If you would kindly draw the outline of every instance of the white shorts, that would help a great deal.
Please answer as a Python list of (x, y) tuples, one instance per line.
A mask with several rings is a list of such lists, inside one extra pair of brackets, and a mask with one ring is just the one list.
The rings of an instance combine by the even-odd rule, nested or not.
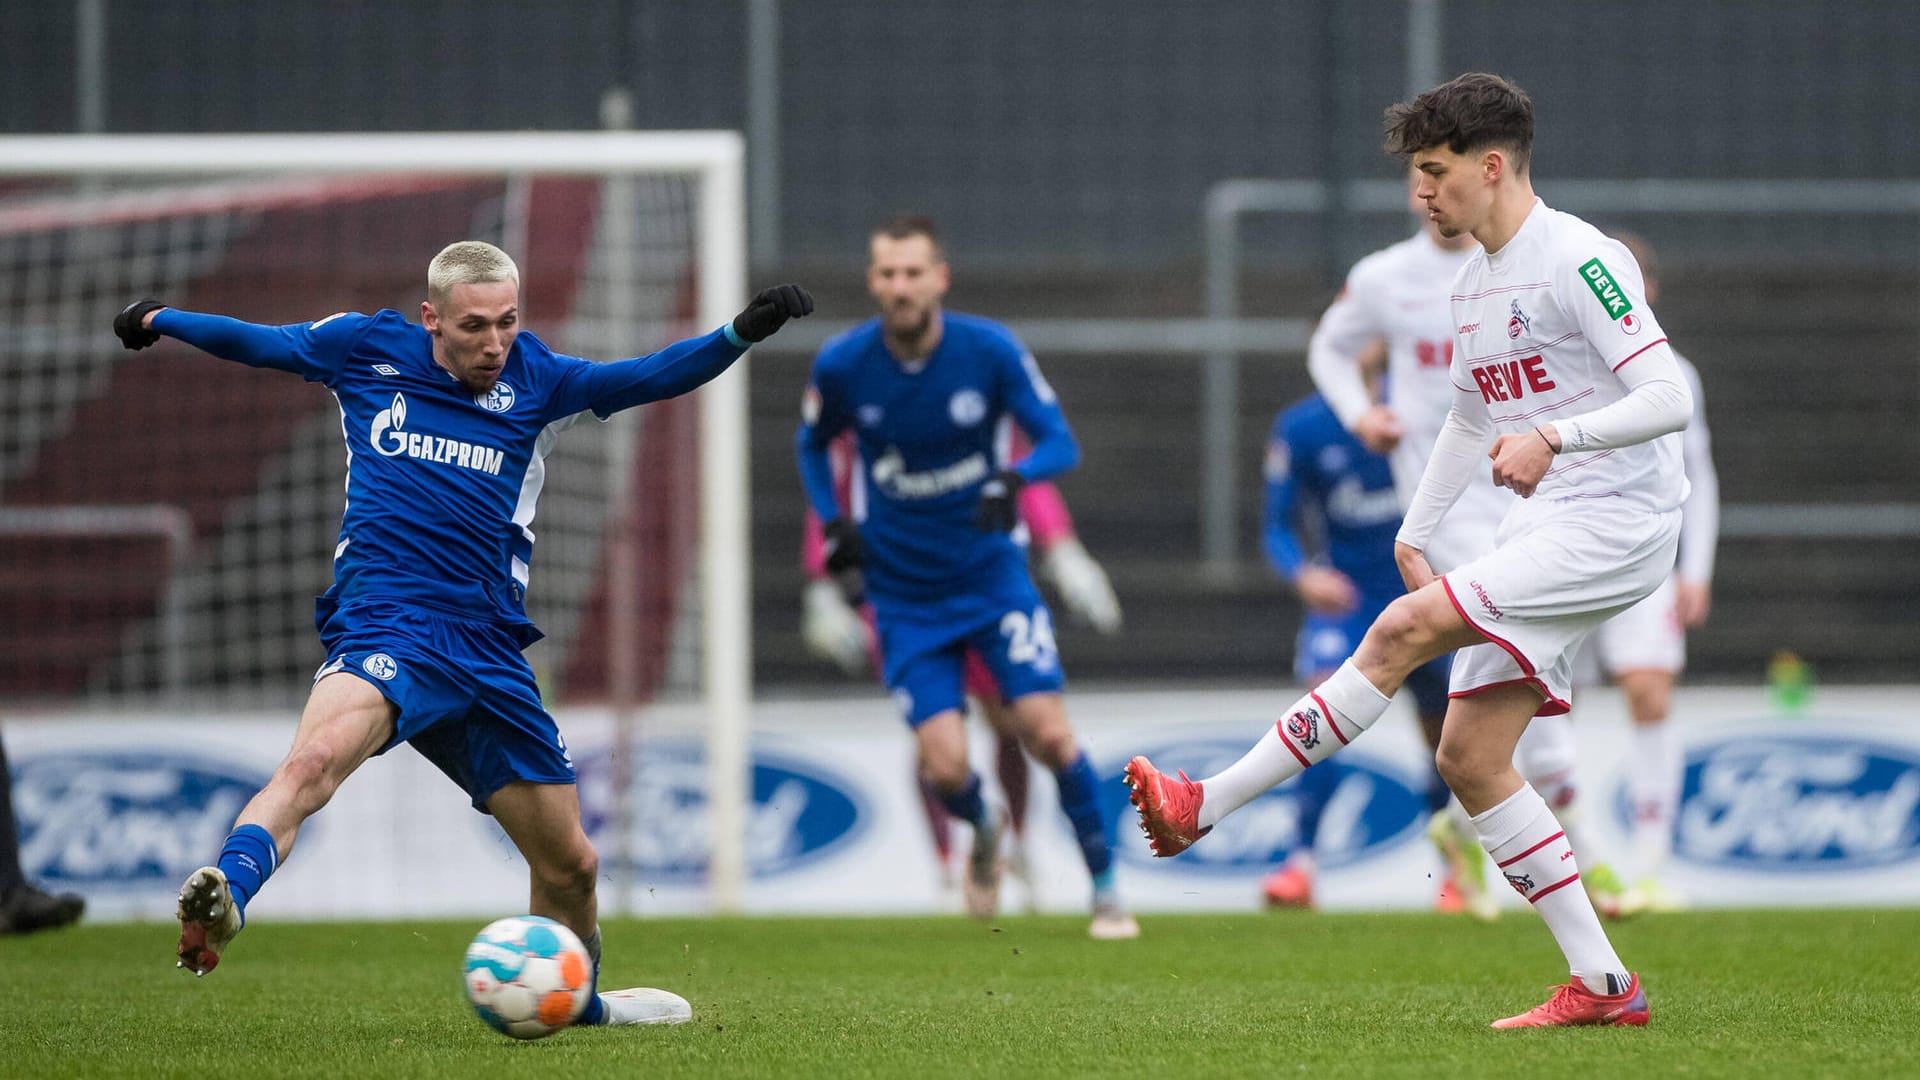
[(1675, 580), (1671, 575), (1645, 599), (1608, 620), (1597, 629), (1580, 650), (1575, 663), (1575, 678), (1578, 685), (1602, 685), (1608, 677), (1631, 671), (1652, 670), (1678, 675), (1685, 665), (1685, 636), (1678, 617)]
[(1570, 710), (1575, 653), (1588, 636), (1608, 619), (1647, 598), (1673, 572), (1681, 517), (1679, 510), (1657, 514), (1596, 500), (1555, 500), (1523, 504), (1502, 525), (1495, 550), (1446, 574), (1442, 581), (1458, 613), (1489, 640), (1456, 652), (1451, 670), (1450, 697), (1519, 682), (1530, 684), (1546, 697), (1537, 715), (1557, 715)]

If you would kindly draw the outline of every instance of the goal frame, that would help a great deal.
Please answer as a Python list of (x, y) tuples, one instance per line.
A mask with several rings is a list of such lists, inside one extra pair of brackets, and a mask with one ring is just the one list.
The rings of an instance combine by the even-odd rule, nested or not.
[[(418, 175), (607, 177), (668, 174), (690, 177), (697, 192), (695, 236), (698, 325), (707, 329), (725, 324), (745, 305), (747, 265), (744, 189), (744, 140), (738, 131), (662, 132), (415, 132), (181, 135), (176, 134), (0, 136), (0, 177), (63, 176), (68, 177), (405, 173)], [(709, 887), (714, 910), (735, 913), (743, 908), (746, 877), (744, 841), (750, 792), (748, 738), (752, 698), (751, 658), (747, 358), (698, 391), (702, 674), (708, 767)]]

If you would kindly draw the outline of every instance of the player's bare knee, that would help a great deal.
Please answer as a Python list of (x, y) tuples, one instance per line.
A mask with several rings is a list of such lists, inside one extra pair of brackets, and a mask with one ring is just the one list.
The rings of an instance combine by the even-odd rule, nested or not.
[(1436, 768), (1446, 785), (1456, 793), (1476, 789), (1502, 770), (1500, 761), (1466, 739), (1443, 737), (1435, 753)]
[(927, 750), (922, 753), (922, 766), (928, 780), (938, 793), (945, 794), (957, 793), (966, 787), (971, 773), (970, 765), (964, 752), (953, 753), (940, 750)]
[(1626, 687), (1630, 716), (1635, 724), (1648, 725), (1664, 722), (1670, 711), (1670, 688), (1662, 682), (1651, 680), (1630, 682)]
[(1055, 725), (1046, 725), (1032, 732), (1024, 742), (1028, 752), (1049, 769), (1056, 770), (1066, 767), (1078, 756), (1079, 748), (1070, 727), (1062, 723)]
[(1355, 663), (1364, 669), (1372, 667), (1391, 669), (1403, 675), (1415, 667), (1423, 651), (1433, 641), (1434, 635), (1408, 597), (1401, 597), (1389, 604), (1368, 630), (1354, 656)]
[(333, 749), (322, 742), (314, 741), (295, 747), (283, 761), (277, 772), (276, 780), (301, 802), (309, 803), (316, 807), (325, 803), (340, 784), (341, 777), (335, 775), (337, 756)]
[(543, 890), (549, 895), (575, 898), (591, 894), (595, 889), (598, 877), (599, 863), (597, 853), (582, 836), (580, 843), (564, 850), (550, 853), (533, 868), (536, 879)]

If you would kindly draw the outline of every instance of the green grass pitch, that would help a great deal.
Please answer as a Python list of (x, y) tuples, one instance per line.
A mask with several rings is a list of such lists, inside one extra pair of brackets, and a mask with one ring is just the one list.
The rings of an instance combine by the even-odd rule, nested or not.
[(0, 942), (0, 1076), (13, 1077), (594, 1077), (1103, 1077), (1397, 1076), (1401, 1077), (1920, 1076), (1920, 910), (1699, 913), (1646, 918), (1613, 928), (1614, 941), (1648, 986), (1654, 1016), (1650, 1028), (1490, 1032), (1487, 1022), (1538, 1003), (1565, 972), (1544, 926), (1522, 912), (1489, 926), (1433, 915), (1147, 915), (1138, 942), (1091, 942), (1080, 918), (1012, 916), (989, 925), (956, 918), (647, 920), (607, 923), (605, 985), (663, 985), (691, 999), (696, 1020), (679, 1028), (569, 1031), (539, 1042), (516, 1043), (487, 1030), (467, 1009), (458, 977), (464, 946), (482, 922), (254, 925), (234, 945), (218, 971), (199, 981), (173, 968), (169, 925), (91, 926)]

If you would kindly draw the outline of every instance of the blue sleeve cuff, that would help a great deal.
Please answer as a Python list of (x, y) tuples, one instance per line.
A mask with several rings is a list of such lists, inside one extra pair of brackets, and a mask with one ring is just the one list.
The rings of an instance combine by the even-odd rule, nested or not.
[(722, 328), (725, 338), (736, 347), (743, 350), (750, 349), (754, 343), (748, 341), (737, 334), (730, 322)]

